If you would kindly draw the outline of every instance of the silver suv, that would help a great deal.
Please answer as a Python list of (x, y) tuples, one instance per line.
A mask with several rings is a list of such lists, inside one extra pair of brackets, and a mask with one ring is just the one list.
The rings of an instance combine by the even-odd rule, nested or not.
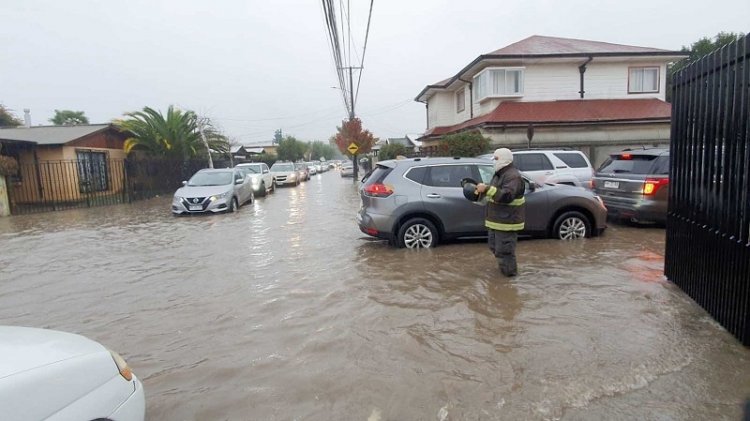
[[(416, 158), (379, 162), (374, 170), (366, 176), (360, 189), (362, 204), (356, 218), (361, 231), (372, 236), (389, 240), (392, 244), (400, 247), (417, 248), (433, 247), (442, 241), (458, 238), (487, 236), (484, 224), (484, 206), (467, 200), (463, 195), (459, 180), (468, 177), (488, 183), (495, 172), (492, 163), (484, 159), (470, 158)], [(606, 227), (606, 210), (600, 198), (587, 190), (571, 186), (548, 184), (538, 184), (525, 177), (527, 189), (526, 194), (526, 218), (524, 235), (573, 239), (599, 235)]]

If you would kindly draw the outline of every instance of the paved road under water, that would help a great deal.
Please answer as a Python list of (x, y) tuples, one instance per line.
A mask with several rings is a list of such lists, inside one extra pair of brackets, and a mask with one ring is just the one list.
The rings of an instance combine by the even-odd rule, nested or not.
[(741, 417), (740, 403), (750, 395), (750, 353), (662, 275), (664, 229), (611, 226), (603, 237), (574, 242), (531, 240), (519, 243), (520, 276), (509, 281), (499, 275), (493, 258), (482, 242), (456, 243), (424, 251), (399, 250), (364, 238), (353, 223), (359, 200), (351, 180), (329, 171), (296, 188), (283, 188), (234, 214), (174, 219), (169, 212), (170, 198), (159, 198), (134, 204), (0, 219), (0, 323), (59, 329), (84, 334), (122, 353), (145, 384), (149, 420), (500, 420), (541, 419), (735, 420)]

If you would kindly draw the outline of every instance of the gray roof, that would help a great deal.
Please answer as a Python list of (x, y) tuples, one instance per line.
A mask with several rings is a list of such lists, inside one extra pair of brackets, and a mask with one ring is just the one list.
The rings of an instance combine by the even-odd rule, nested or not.
[(107, 129), (111, 124), (95, 124), (91, 125), (61, 126), (35, 126), (28, 128), (24, 127), (16, 128), (0, 128), (0, 140), (4, 140), (32, 142), (42, 145), (51, 145), (64, 144), (101, 130)]
[(412, 148), (414, 146), (408, 139), (404, 137), (405, 138), (388, 138), (388, 144), (399, 144), (408, 148)]
[(236, 153), (240, 151), (240, 150), (244, 150), (244, 146), (240, 145), (235, 145), (230, 148), (230, 152), (232, 153)]

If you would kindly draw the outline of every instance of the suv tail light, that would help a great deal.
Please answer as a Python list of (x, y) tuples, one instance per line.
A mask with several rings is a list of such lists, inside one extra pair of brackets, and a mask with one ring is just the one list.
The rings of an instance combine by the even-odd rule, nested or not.
[(661, 187), (669, 184), (669, 178), (653, 179), (647, 178), (644, 183), (643, 192), (644, 195), (652, 195), (656, 193)]
[(373, 197), (387, 197), (393, 194), (393, 190), (388, 186), (384, 184), (380, 183), (374, 183), (364, 187), (363, 191), (366, 196)]

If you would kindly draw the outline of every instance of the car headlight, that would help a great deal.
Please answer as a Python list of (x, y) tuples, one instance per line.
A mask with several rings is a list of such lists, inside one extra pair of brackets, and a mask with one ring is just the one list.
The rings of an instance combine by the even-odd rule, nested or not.
[(252, 183), (253, 185), (257, 185), (260, 184), (260, 179), (258, 178), (252, 178)]
[(173, 201), (177, 202), (181, 202), (179, 201), (183, 200), (183, 197), (174, 195)]
[(224, 193), (216, 195), (211, 196), (209, 199), (210, 201), (214, 201), (216, 200), (225, 198), (230, 193), (228, 192), (224, 192)]
[(110, 353), (116, 365), (121, 376), (127, 380), (127, 381), (131, 381), (133, 379), (133, 375), (132, 371), (125, 360), (117, 353), (113, 351), (109, 350)]

